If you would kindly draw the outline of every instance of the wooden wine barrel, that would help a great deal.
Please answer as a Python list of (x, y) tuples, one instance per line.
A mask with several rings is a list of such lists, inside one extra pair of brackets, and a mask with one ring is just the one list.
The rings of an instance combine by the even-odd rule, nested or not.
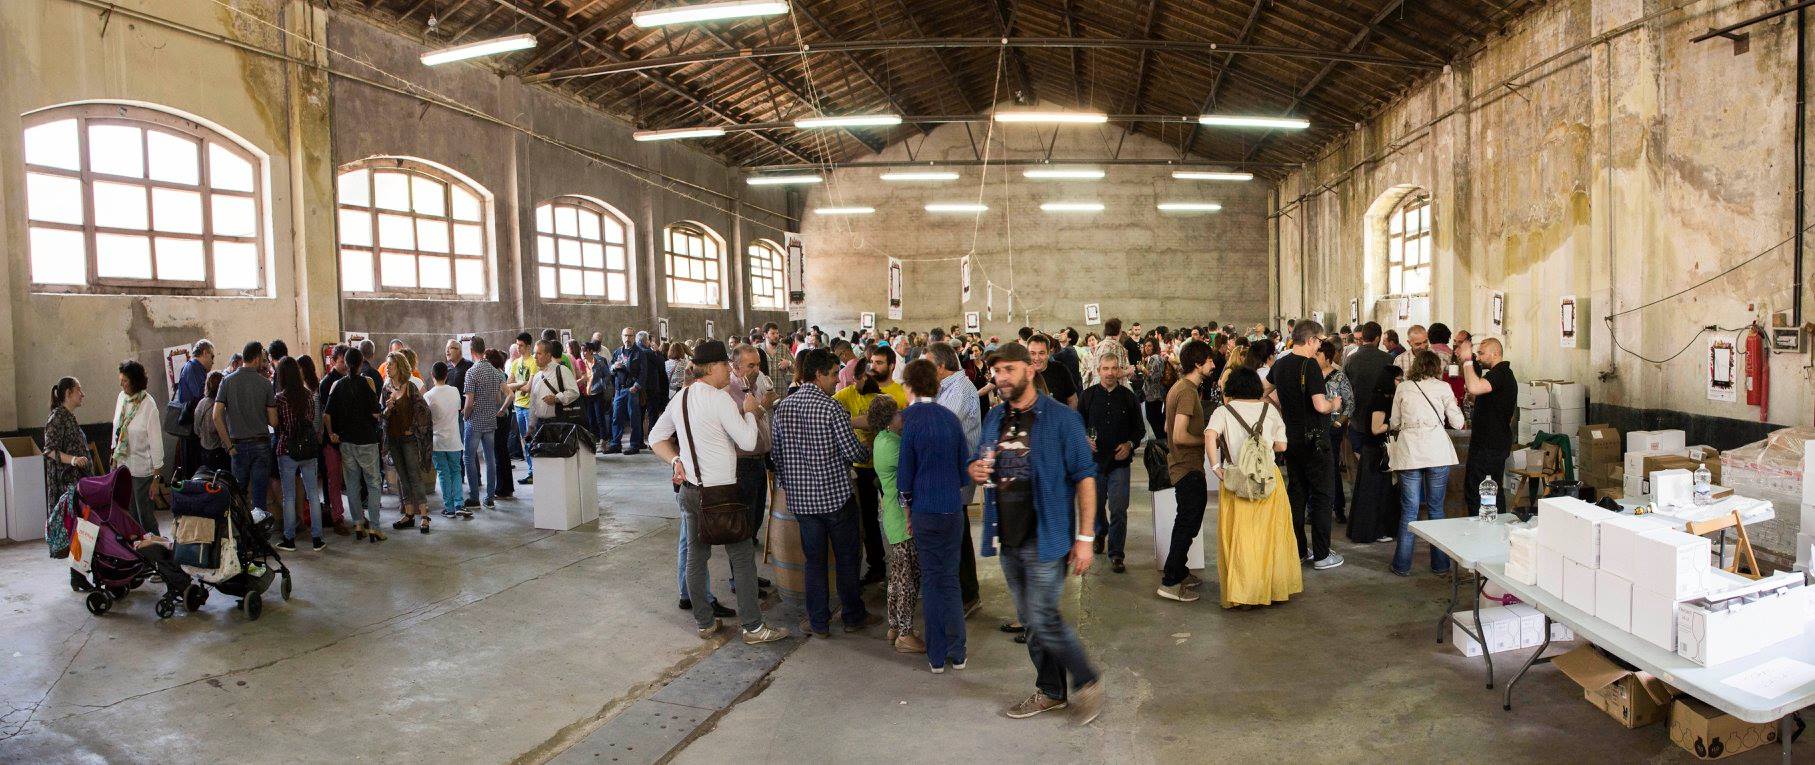
[[(797, 607), (804, 605), (806, 567), (798, 523), (793, 513), (787, 509), (785, 493), (778, 483), (772, 481), (769, 502), (769, 519), (765, 532), (764, 559), (772, 569), (771, 579), (778, 594), (786, 604)], [(836, 585), (835, 569), (832, 565), (833, 555), (828, 551), (828, 593), (834, 593)], [(832, 601), (835, 610), (837, 601), (833, 596)]]

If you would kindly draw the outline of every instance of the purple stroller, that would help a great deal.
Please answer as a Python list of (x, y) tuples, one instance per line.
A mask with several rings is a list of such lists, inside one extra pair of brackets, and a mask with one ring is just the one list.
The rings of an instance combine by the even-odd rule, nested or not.
[(139, 550), (132, 544), (145, 533), (129, 510), (132, 500), (131, 476), (123, 467), (105, 475), (79, 479), (76, 489), (81, 509), (65, 518), (66, 528), (74, 540), (78, 519), (85, 519), (98, 527), (90, 560), (90, 577), (97, 588), (87, 595), (86, 608), (97, 616), (105, 614), (131, 590), (141, 585), (154, 573), (163, 576), (167, 591), (155, 606), (158, 616), (168, 618), (190, 578), (169, 558), (169, 551), (161, 545)]

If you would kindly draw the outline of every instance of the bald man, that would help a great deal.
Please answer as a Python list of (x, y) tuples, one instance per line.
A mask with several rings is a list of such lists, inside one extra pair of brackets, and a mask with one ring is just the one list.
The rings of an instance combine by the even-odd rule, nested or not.
[(1394, 363), (1406, 372), (1410, 371), (1413, 360), (1417, 351), (1429, 350), (1431, 345), (1426, 327), (1414, 324), (1408, 329), (1405, 336), (1406, 342), (1406, 352), (1400, 354), (1395, 358)]
[[(1493, 476), (1497, 484), (1502, 482), (1506, 462), (1513, 447), (1517, 392), (1517, 382), (1509, 363), (1503, 359), (1503, 346), (1498, 339), (1486, 338), (1477, 347), (1470, 341), (1459, 342), (1454, 348), (1467, 393), (1475, 398), (1471, 439), (1463, 486), (1470, 513), (1476, 513), (1480, 505), (1479, 485), (1485, 477)], [(1503, 485), (1496, 493), (1496, 508), (1505, 512)]]

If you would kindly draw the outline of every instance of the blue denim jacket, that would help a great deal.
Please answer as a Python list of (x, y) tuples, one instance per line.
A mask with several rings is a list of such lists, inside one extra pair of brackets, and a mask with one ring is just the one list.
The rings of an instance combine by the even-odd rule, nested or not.
[[(1078, 481), (1096, 476), (1095, 462), (1086, 437), (1082, 418), (1076, 411), (1046, 395), (1040, 393), (1033, 408), (1035, 418), (1030, 435), (1034, 477), (1037, 550), (1042, 561), (1063, 559), (1071, 550), (1076, 527), (1074, 513), (1075, 485)], [(995, 489), (986, 489), (984, 496), (984, 522), (981, 556), (990, 557), (997, 555), (998, 520)], [(991, 408), (984, 418), (979, 448), (999, 438), (1007, 404), (1000, 404)]]

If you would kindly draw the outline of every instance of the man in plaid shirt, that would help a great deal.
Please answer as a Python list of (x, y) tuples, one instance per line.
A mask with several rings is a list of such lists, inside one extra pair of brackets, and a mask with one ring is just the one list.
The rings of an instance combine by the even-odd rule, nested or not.
[(805, 560), (805, 595), (807, 615), (801, 632), (829, 638), (829, 603), (827, 585), (827, 549), (836, 557), (838, 586), (846, 632), (855, 632), (882, 620), (867, 611), (862, 599), (858, 565), (861, 555), (861, 535), (851, 473), (852, 464), (870, 459), (869, 450), (857, 440), (848, 411), (830, 396), (836, 386), (840, 360), (829, 351), (817, 348), (804, 355), (802, 376), (806, 383), (776, 404), (771, 420), (771, 458), (789, 510), (797, 519)]

